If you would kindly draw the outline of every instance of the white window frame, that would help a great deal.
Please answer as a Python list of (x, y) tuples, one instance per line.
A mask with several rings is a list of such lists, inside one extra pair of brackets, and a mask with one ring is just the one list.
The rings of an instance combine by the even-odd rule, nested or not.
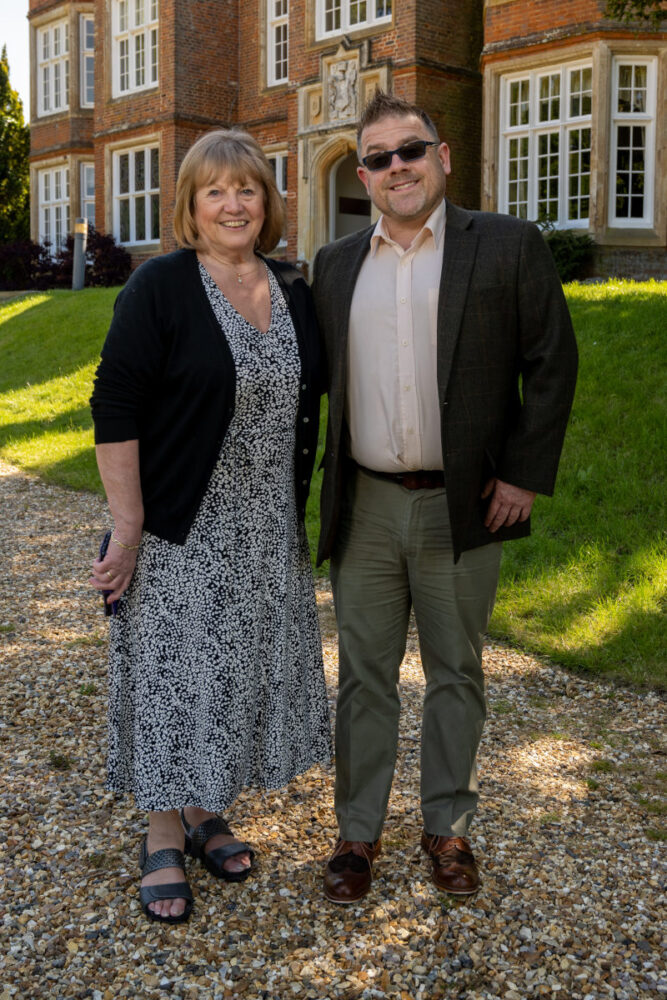
[(38, 196), (39, 238), (40, 243), (49, 243), (52, 257), (64, 246), (70, 231), (70, 197), (69, 168), (66, 164), (55, 167), (42, 168), (37, 171)]
[[(611, 130), (609, 184), (609, 226), (616, 228), (651, 228), (654, 224), (655, 150), (655, 138), (657, 83), (657, 67), (655, 58), (641, 58), (617, 55), (613, 58), (612, 65)], [(617, 187), (619, 132), (624, 126), (633, 130), (637, 127), (644, 128), (644, 210), (641, 217), (617, 216)], [(626, 112), (618, 111), (620, 70), (622, 66), (646, 67), (646, 109), (642, 112), (633, 110)]]
[(69, 75), (70, 71), (69, 48), (69, 21), (65, 19), (37, 28), (37, 113), (39, 117), (60, 113), (69, 110)]
[[(154, 245), (160, 243), (160, 193), (159, 178), (160, 162), (159, 145), (154, 142), (143, 145), (117, 149), (112, 153), (113, 233), (116, 240), (123, 245)], [(127, 190), (122, 189), (121, 178), (122, 158), (127, 155), (128, 179)], [(138, 157), (143, 157), (143, 187), (137, 187), (136, 177), (137, 161)], [(154, 150), (157, 157), (158, 179), (157, 187), (152, 184), (151, 170)], [(155, 198), (157, 201), (157, 232), (152, 223), (152, 210)], [(122, 230), (127, 223), (127, 239)], [(136, 235), (143, 227), (144, 237)]]
[[(80, 216), (86, 219), (90, 225), (95, 226), (95, 167), (94, 162), (81, 162), (80, 167)], [(88, 181), (92, 177), (92, 193), (90, 192)]]
[[(498, 176), (498, 211), (515, 215), (509, 193), (510, 175), (510, 149), (518, 150), (517, 163), (525, 181), (526, 209), (525, 217), (534, 221), (539, 217), (541, 199), (539, 170), (541, 161), (546, 164), (548, 189), (548, 178), (557, 180), (557, 194), (553, 192), (554, 183), (546, 199), (556, 204), (555, 228), (589, 228), (591, 223), (591, 199), (592, 181), (590, 147), (592, 136), (592, 114), (595, 95), (591, 90), (590, 108), (586, 113), (572, 114), (572, 82), (574, 73), (586, 70), (594, 80), (590, 59), (506, 74), (501, 80), (499, 169)], [(518, 107), (528, 110), (528, 122), (510, 123), (511, 85), (521, 81), (528, 83), (528, 100), (520, 100)], [(588, 214), (582, 218), (569, 218), (569, 204), (571, 200), (579, 203), (582, 198), (588, 198)], [(583, 155), (588, 155), (588, 171), (570, 171), (570, 153), (581, 161)], [(569, 184), (574, 177), (587, 178), (573, 195)], [(540, 98), (540, 81), (548, 79), (548, 98)], [(547, 117), (540, 122), (540, 107), (545, 106)], [(569, 143), (578, 134), (578, 146), (572, 150)], [(557, 91), (552, 84), (556, 77), (560, 79)], [(587, 135), (588, 144), (581, 148), (581, 140)], [(558, 115), (554, 113), (558, 99)], [(582, 194), (581, 187), (589, 189)]]
[[(79, 25), (80, 53), (80, 107), (85, 108), (94, 108), (94, 16), (81, 14)], [(92, 33), (88, 30), (92, 28)]]
[[(288, 153), (287, 149), (277, 151), (267, 152), (266, 156), (274, 171), (278, 190), (286, 204), (288, 190), (287, 183)], [(281, 236), (278, 247), (284, 247), (287, 243), (284, 233)]]
[[(321, 39), (340, 35), (366, 28), (392, 23), (392, 11), (394, 0), (316, 0), (316, 38)], [(384, 12), (378, 13), (378, 7), (382, 7)], [(337, 19), (338, 23), (334, 25), (332, 21)]]
[(288, 82), (289, 64), (289, 0), (267, 0), (267, 86), (275, 86)]
[(159, 11), (158, 0), (112, 0), (112, 97), (120, 97), (156, 87), (159, 83)]

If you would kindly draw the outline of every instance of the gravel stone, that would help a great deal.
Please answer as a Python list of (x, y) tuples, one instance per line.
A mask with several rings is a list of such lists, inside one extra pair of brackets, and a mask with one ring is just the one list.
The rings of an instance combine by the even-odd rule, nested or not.
[[(102, 498), (58, 488), (0, 462), (0, 646), (3, 671), (0, 711), (0, 844), (3, 886), (0, 896), (0, 1000), (114, 1000), (121, 996), (139, 1000), (372, 1000), (527, 1000), (646, 1000), (665, 996), (664, 699), (658, 692), (633, 690), (581, 675), (492, 641), (484, 653), (489, 714), (479, 758), (482, 803), (470, 837), (481, 867), (482, 889), (475, 897), (458, 901), (437, 891), (419, 844), (419, 732), (424, 685), (416, 633), (412, 627), (401, 675), (402, 712), (398, 763), (374, 885), (367, 899), (349, 908), (327, 904), (321, 893), (321, 871), (335, 839), (332, 768), (315, 768), (279, 792), (244, 791), (227, 818), (258, 851), (257, 876), (241, 884), (218, 883), (199, 864), (187, 864), (196, 907), (188, 926), (149, 924), (139, 908), (137, 857), (145, 820), (131, 802), (104, 791), (106, 727), (106, 626), (99, 600), (87, 585), (88, 569), (108, 520)], [(334, 614), (329, 584), (319, 580), (317, 593), (331, 708), (335, 707), (337, 657)]]

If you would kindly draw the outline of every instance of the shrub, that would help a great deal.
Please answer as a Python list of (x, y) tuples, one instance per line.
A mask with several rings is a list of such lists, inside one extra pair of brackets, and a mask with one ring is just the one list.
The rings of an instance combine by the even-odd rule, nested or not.
[(90, 271), (86, 271), (86, 284), (97, 287), (108, 287), (124, 284), (129, 277), (132, 267), (131, 257), (124, 247), (117, 244), (113, 236), (99, 232), (92, 226), (89, 230), (87, 245), (87, 258), (90, 264)]
[[(49, 243), (39, 244), (28, 239), (0, 245), (0, 290), (45, 289), (63, 287), (71, 288), (74, 250), (74, 238), (69, 234), (64, 247), (52, 255)], [(132, 270), (131, 257), (123, 247), (118, 245), (112, 236), (98, 232), (94, 227), (90, 227), (87, 240), (85, 282), (86, 286), (106, 287), (124, 284)]]
[(54, 262), (50, 254), (48, 246), (36, 243), (29, 239), (5, 243), (0, 243), (0, 290), (19, 290), (29, 288), (44, 288), (51, 287), (54, 280)]
[(538, 223), (552, 254), (558, 273), (563, 283), (585, 276), (584, 271), (586, 266), (593, 257), (595, 242), (588, 234), (570, 229), (556, 229), (551, 219), (546, 219)]

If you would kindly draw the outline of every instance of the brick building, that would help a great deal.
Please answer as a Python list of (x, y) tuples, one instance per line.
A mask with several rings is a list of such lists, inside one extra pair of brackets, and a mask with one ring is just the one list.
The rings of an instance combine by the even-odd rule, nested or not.
[(549, 213), (556, 225), (589, 230), (602, 247), (600, 269), (633, 274), (664, 272), (667, 221), (665, 92), (667, 45), (665, 34), (636, 33), (604, 20), (600, 0), (303, 0), (113, 0), (30, 0), (32, 87), (31, 128), (32, 235), (58, 244), (81, 214), (128, 246), (136, 260), (174, 247), (171, 218), (178, 164), (194, 138), (211, 128), (239, 124), (254, 133), (271, 159), (289, 208), (285, 242), (278, 252), (309, 263), (320, 244), (370, 222), (370, 203), (356, 175), (355, 128), (361, 106), (378, 85), (426, 107), (452, 150), (453, 170), (447, 190), (457, 203), (533, 217)]

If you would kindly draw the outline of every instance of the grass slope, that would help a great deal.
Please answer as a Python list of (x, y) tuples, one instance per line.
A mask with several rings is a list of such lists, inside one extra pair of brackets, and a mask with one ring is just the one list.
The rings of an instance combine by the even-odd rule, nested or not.
[(665, 393), (667, 370), (667, 283), (615, 282), (599, 285), (569, 285), (566, 290), (580, 349), (579, 382), (554, 498), (536, 498), (533, 534), (530, 538), (505, 546), (500, 590), (491, 632), (575, 668), (581, 666), (665, 687), (667, 562), (664, 469), (667, 439)]
[[(506, 546), (491, 634), (575, 668), (605, 673), (636, 682), (667, 687), (664, 650), (667, 646), (665, 603), (667, 568), (663, 469), (666, 439), (665, 379), (666, 369), (667, 283), (614, 282), (591, 286), (569, 285), (566, 290), (580, 347), (580, 378), (555, 496), (536, 500), (533, 536)], [(94, 459), (88, 400), (99, 351), (110, 317), (116, 289), (90, 290), (79, 292), (60, 291), (23, 296), (0, 305), (0, 454), (8, 461), (66, 486), (101, 490)], [(317, 535), (320, 474), (315, 475), (306, 525), (313, 546)]]

